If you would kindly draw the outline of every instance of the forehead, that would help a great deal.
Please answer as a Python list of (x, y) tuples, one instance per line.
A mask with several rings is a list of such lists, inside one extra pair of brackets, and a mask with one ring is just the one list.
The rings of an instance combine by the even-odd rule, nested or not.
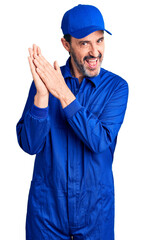
[(83, 41), (89, 41), (98, 39), (104, 36), (104, 32), (100, 30), (98, 31), (96, 31), (83, 38), (79, 39), (72, 37), (71, 36), (72, 41), (76, 42)]

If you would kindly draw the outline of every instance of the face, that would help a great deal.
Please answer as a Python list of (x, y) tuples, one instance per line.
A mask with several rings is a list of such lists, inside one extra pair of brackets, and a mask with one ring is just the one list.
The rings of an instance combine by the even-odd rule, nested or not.
[(103, 31), (97, 31), (92, 33), (84, 38), (80, 39), (77, 39), (73, 37), (71, 37), (71, 42), (69, 46), (69, 50), (71, 58), (71, 62), (73, 71), (76, 77), (80, 78), (81, 76), (84, 77), (84, 76), (93, 77), (98, 75), (100, 71), (101, 64), (103, 59), (104, 51), (104, 35)]

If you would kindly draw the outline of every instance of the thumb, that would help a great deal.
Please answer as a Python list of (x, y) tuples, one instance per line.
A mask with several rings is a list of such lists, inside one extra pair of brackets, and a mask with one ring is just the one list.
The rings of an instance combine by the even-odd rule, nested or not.
[(59, 72), (61, 73), (60, 67), (59, 66), (57, 62), (58, 61), (54, 61), (54, 69)]

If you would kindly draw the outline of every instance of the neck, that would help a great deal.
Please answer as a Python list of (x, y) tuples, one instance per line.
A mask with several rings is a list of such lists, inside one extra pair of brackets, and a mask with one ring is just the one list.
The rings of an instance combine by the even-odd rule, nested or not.
[[(74, 64), (71, 59), (71, 64), (70, 64), (70, 71), (73, 77), (78, 78), (80, 84), (82, 81), (84, 77), (82, 74), (79, 73), (79, 71), (76, 69), (76, 67), (74, 66)], [(72, 59), (72, 58), (71, 58)]]

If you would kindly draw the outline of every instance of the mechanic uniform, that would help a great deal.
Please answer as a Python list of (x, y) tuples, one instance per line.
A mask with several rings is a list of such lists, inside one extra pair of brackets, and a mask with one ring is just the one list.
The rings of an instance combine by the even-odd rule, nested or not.
[(80, 85), (77, 78), (72, 77), (70, 70), (70, 56), (65, 66), (61, 67), (62, 74), (67, 85), (75, 96), (77, 98), (63, 109), (59, 100), (50, 93), (49, 96), (49, 103), (47, 108), (39, 108), (34, 105), (34, 98), (36, 91), (34, 82), (32, 82), (27, 101), (21, 118), (17, 124), (17, 135), (19, 144), (24, 151), (30, 154), (36, 154), (33, 175), (30, 188), (27, 207), (26, 228), (26, 240), (69, 240), (72, 235), (74, 240), (114, 240), (114, 186), (112, 168), (114, 150), (116, 145), (117, 135), (123, 121), (127, 104), (128, 94), (128, 86), (127, 82), (117, 75), (102, 68), (98, 76), (92, 77), (84, 77)]

